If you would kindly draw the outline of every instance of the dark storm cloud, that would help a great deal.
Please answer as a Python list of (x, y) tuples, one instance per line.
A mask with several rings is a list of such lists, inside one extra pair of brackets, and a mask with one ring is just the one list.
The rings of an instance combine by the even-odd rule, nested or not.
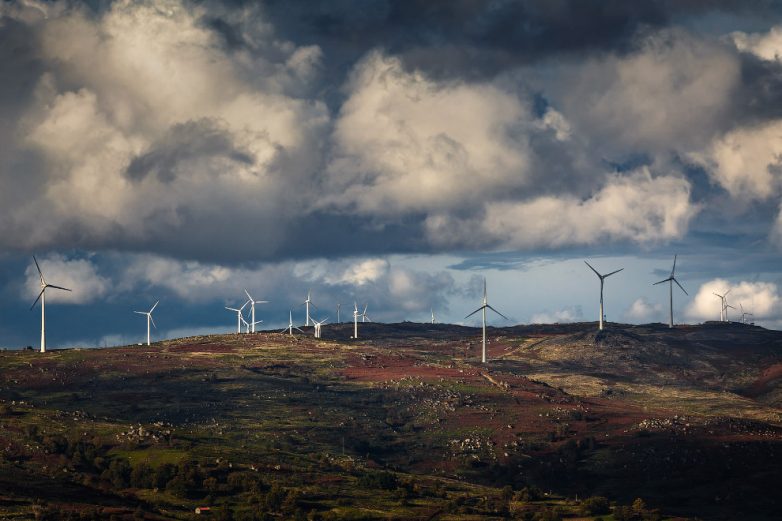
[(351, 62), (372, 47), (380, 47), (403, 57), (406, 66), (422, 69), (433, 75), (463, 78), (496, 74), (511, 66), (530, 63), (557, 54), (584, 55), (600, 51), (625, 52), (635, 49), (638, 31), (653, 30), (674, 23), (680, 18), (714, 11), (749, 12), (756, 16), (772, 12), (781, 5), (776, 1), (746, 3), (737, 1), (652, 1), (636, 2), (621, 0), (560, 0), (548, 1), (526, 0), (486, 1), (462, 0), (439, 2), (424, 0), (395, 2), (390, 0), (348, 1), (288, 1), (266, 0), (265, 9), (279, 32), (292, 41), (318, 44), (327, 49), (331, 58)]
[(219, 127), (215, 122), (208, 119), (203, 119), (174, 125), (165, 136), (155, 142), (152, 149), (132, 159), (125, 173), (133, 181), (138, 181), (150, 175), (155, 175), (164, 183), (171, 183), (177, 175), (177, 169), (184, 163), (189, 162), (223, 158), (232, 161), (249, 165), (253, 164), (253, 158), (246, 152), (240, 150), (234, 145), (230, 133)]

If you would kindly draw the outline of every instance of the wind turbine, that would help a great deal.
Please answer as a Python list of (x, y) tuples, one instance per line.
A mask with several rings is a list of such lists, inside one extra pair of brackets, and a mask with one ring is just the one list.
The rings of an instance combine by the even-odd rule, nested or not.
[(320, 321), (315, 321), (313, 318), (314, 329), (315, 327), (314, 335), (315, 333), (315, 338), (321, 338), (321, 326), (325, 323), (327, 322), (328, 318), (323, 319)]
[(748, 312), (745, 312), (743, 309), (743, 305), (744, 304), (740, 303), (741, 312), (742, 316), (742, 320), (741, 318), (743, 324), (746, 324), (746, 317), (749, 316), (753, 316), (753, 314)]
[(433, 308), (431, 308), (431, 323), (434, 324), (435, 324), (435, 316), (433, 310)]
[(356, 339), (358, 338), (358, 318), (361, 317), (363, 323), (367, 320), (371, 321), (367, 315), (366, 316), (367, 305), (365, 305), (364, 311), (361, 313), (358, 312), (357, 304), (354, 300), (354, 309), (353, 313), (354, 323), (354, 333), (353, 338)]
[(509, 320), (507, 317), (488, 304), (486, 284), (486, 280), (484, 277), (484, 286), (483, 305), (465, 317), (466, 319), (482, 310), (482, 363), (486, 363), (486, 308), (490, 309), (507, 320)]
[(306, 307), (306, 322), (305, 326), (309, 326), (310, 324), (310, 305), (311, 305), (316, 308), (318, 307), (312, 302), (311, 297), (311, 290), (308, 290), (308, 292), (306, 300), (301, 304), (299, 305), (305, 305)]
[(337, 323), (340, 324), (341, 324), (340, 315), (340, 311), (341, 305), (339, 302), (337, 305)]
[(157, 301), (148, 312), (144, 312), (134, 311), (134, 313), (138, 314), (147, 315), (147, 346), (151, 345), (150, 344), (150, 324), (156, 328), (156, 326), (152, 317), (152, 313), (157, 305), (158, 305), (159, 301)]
[(371, 320), (366, 313), (367, 311), (368, 304), (365, 304), (364, 310), (363, 311), (360, 316), (362, 317), (362, 322), (367, 322), (367, 321), (371, 322)]
[(301, 329), (293, 325), (292, 316), (292, 311), (289, 311), (289, 323), (288, 327), (284, 328), (280, 331), (282, 333), (286, 331), (288, 331), (290, 335), (293, 335), (293, 332), (292, 332), (294, 328), (298, 330), (299, 332), (304, 333)]
[[(677, 256), (676, 254), (674, 258), (673, 267), (670, 276), (666, 279), (660, 281), (653, 284), (654, 285), (660, 284), (665, 282), (669, 282), (670, 311), (670, 316), (669, 327), (673, 329), (673, 295), (672, 286), (674, 281), (687, 296), (688, 294), (675, 277), (675, 269)], [(602, 297), (601, 302), (602, 304)], [(601, 314), (602, 317), (602, 311)]]
[(604, 281), (606, 278), (623, 270), (623, 268), (614, 271), (604, 275), (602, 275), (589, 264), (588, 262), (584, 261), (587, 266), (599, 277), (600, 281), (600, 307), (599, 326), (599, 330), (603, 330), (604, 326), (603, 324), (604, 312), (604, 302), (603, 295)]
[(720, 321), (723, 322), (727, 321), (727, 308), (728, 306), (726, 297), (730, 293), (731, 289), (730, 289), (722, 295), (716, 293), (712, 293), (716, 296), (721, 299), (721, 308)]
[(728, 303), (727, 300), (727, 298), (726, 297), (724, 301), (725, 303), (725, 320), (726, 322), (730, 322), (728, 315), (728, 308), (733, 309), (735, 310), (736, 308)]
[(249, 293), (245, 288), (245, 292), (249, 299), (248, 303), (251, 303), (251, 323), (252, 333), (255, 333), (255, 324), (259, 323), (262, 321), (255, 322), (255, 304), (264, 303), (268, 303), (268, 301), (262, 300), (255, 300)]
[(226, 305), (225, 309), (232, 311), (235, 311), (237, 314), (237, 334), (241, 334), (241, 325), (243, 317), (242, 313), (244, 308), (251, 301), (247, 301), (246, 303), (239, 308), (235, 308), (227, 307)]
[(45, 292), (47, 288), (53, 288), (71, 292), (73, 290), (66, 288), (50, 284), (46, 282), (35, 257), (33, 257), (40, 279), (40, 285), (41, 291), (30, 309), (32, 310), (40, 298), (41, 302), (41, 337), (40, 352), (42, 353), (46, 352), (45, 318)]

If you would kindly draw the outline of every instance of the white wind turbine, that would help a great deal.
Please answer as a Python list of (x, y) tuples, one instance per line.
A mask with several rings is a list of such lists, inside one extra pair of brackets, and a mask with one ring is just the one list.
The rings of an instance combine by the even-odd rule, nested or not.
[(599, 277), (600, 281), (600, 307), (599, 326), (599, 330), (603, 330), (604, 327), (603, 323), (604, 315), (604, 301), (603, 297), (604, 281), (606, 278), (623, 270), (623, 268), (614, 271), (604, 275), (602, 275), (586, 261), (584, 261), (587, 266)]
[(225, 306), (225, 309), (236, 312), (237, 314), (237, 334), (241, 334), (241, 328), (243, 317), (242, 313), (245, 306), (251, 302), (247, 301), (246, 303), (239, 308), (233, 308)]
[(490, 309), (507, 320), (509, 320), (507, 317), (488, 304), (487, 295), (486, 280), (484, 277), (484, 290), (482, 306), (477, 309), (465, 317), (466, 319), (482, 310), (482, 363), (486, 363), (486, 309)]
[(660, 281), (653, 284), (654, 285), (660, 284), (665, 282), (669, 282), (670, 311), (670, 316), (669, 327), (673, 329), (673, 295), (672, 286), (674, 281), (687, 296), (688, 294), (675, 277), (675, 271), (677, 255), (676, 254), (674, 258), (673, 267), (670, 276), (666, 279)]
[(316, 321), (313, 319), (314, 328), (315, 330), (314, 332), (315, 338), (321, 338), (321, 326), (327, 322), (328, 321), (328, 317), (320, 321)]
[(32, 310), (40, 298), (41, 302), (41, 335), (40, 352), (42, 353), (46, 352), (45, 316), (45, 292), (47, 288), (52, 288), (67, 291), (73, 291), (70, 289), (50, 284), (45, 281), (44, 277), (35, 257), (33, 257), (36, 267), (39, 274), (41, 291), (36, 299), (30, 309)]
[(337, 305), (337, 323), (340, 324), (341, 324), (340, 315), (340, 311), (341, 305), (339, 302)]
[(255, 300), (249, 293), (245, 288), (245, 292), (248, 297), (249, 301), (247, 302), (251, 304), (251, 319), (250, 323), (251, 327), (251, 332), (255, 334), (255, 325), (263, 321), (255, 321), (255, 304), (268, 303), (268, 301), (262, 300)]
[(748, 312), (745, 312), (743, 308), (743, 304), (741, 302), (740, 304), (741, 311), (742, 317), (742, 323), (744, 324), (748, 323), (746, 321), (746, 317), (749, 316), (753, 316), (753, 314)]
[(150, 324), (156, 328), (156, 326), (152, 317), (152, 313), (157, 305), (158, 305), (159, 301), (157, 301), (148, 312), (144, 312), (134, 311), (134, 313), (138, 314), (147, 315), (147, 346), (151, 345), (150, 344), (150, 332), (151, 334)]
[(354, 333), (353, 338), (356, 339), (358, 338), (358, 318), (361, 317), (363, 322), (367, 321), (367, 320), (371, 321), (367, 315), (366, 316), (367, 305), (365, 305), (364, 311), (361, 313), (358, 312), (357, 304), (354, 300), (354, 309), (353, 313), (354, 323)]
[(731, 289), (729, 289), (724, 295), (720, 295), (715, 292), (713, 294), (719, 298), (720, 298), (721, 304), (720, 317), (720, 321), (723, 322), (727, 321), (727, 308), (728, 306), (726, 297), (730, 293)]
[(292, 311), (289, 311), (289, 323), (288, 327), (284, 328), (280, 331), (282, 333), (286, 331), (288, 331), (290, 335), (293, 335), (293, 330), (294, 328), (298, 330), (299, 332), (304, 333), (301, 329), (293, 325), (292, 316)]
[(726, 294), (724, 301), (725, 311), (725, 320), (726, 322), (730, 322), (728, 315), (728, 309), (734, 309), (735, 311), (736, 308), (728, 303), (727, 298), (727, 291)]
[(311, 318), (310, 317), (310, 305), (317, 309), (317, 306), (312, 302), (311, 297), (311, 290), (309, 290), (307, 296), (306, 300), (301, 304), (299, 305), (305, 305), (306, 307), (306, 321), (305, 326), (309, 326)]
[(435, 316), (433, 310), (433, 308), (431, 308), (431, 323), (433, 324), (437, 323), (435, 321)]
[(367, 310), (368, 304), (365, 304), (365, 306), (363, 311), (361, 314), (362, 322), (371, 322), (371, 320), (368, 316), (367, 314)]

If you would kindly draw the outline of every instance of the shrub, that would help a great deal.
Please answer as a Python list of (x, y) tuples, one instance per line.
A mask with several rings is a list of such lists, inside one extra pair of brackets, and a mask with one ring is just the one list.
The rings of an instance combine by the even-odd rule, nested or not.
[(585, 515), (602, 515), (610, 513), (610, 504), (607, 498), (600, 496), (593, 496), (582, 501), (581, 506), (581, 513)]
[(372, 489), (393, 490), (397, 488), (398, 482), (396, 475), (386, 471), (382, 472), (372, 472), (363, 474), (358, 480), (358, 485), (363, 488), (368, 489)]

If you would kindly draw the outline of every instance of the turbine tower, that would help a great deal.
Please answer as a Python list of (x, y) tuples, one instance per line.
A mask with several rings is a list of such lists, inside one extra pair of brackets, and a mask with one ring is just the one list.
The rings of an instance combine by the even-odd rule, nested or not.
[[(653, 285), (661, 284), (665, 282), (669, 282), (670, 311), (669, 323), (669, 327), (673, 329), (673, 295), (672, 286), (674, 281), (687, 296), (688, 294), (675, 277), (675, 271), (677, 255), (676, 254), (674, 258), (673, 267), (670, 275), (668, 278), (655, 283)], [(601, 300), (602, 303), (602, 297)]]
[(158, 305), (159, 301), (157, 301), (148, 312), (144, 312), (134, 311), (134, 313), (138, 314), (147, 315), (147, 346), (151, 345), (150, 344), (150, 335), (151, 331), (150, 328), (150, 324), (156, 328), (156, 326), (152, 317), (152, 313), (157, 305)]
[(255, 324), (262, 321), (255, 322), (255, 304), (268, 303), (268, 301), (262, 300), (255, 300), (249, 293), (245, 288), (245, 292), (248, 297), (249, 301), (247, 302), (251, 304), (251, 332), (255, 334)]
[(433, 310), (433, 308), (431, 308), (431, 323), (433, 324), (437, 323), (435, 321), (435, 316)]
[(328, 318), (328, 317), (319, 321), (315, 321), (313, 318), (314, 330), (314, 337), (320, 339), (321, 337), (321, 326), (327, 322)]
[(310, 317), (310, 305), (311, 305), (316, 308), (317, 308), (311, 299), (311, 290), (309, 290), (307, 296), (306, 300), (301, 304), (299, 305), (305, 305), (306, 307), (306, 321), (305, 326), (309, 326), (311, 318)]
[(337, 323), (340, 324), (341, 324), (340, 315), (340, 311), (341, 305), (339, 302), (337, 305)]
[(712, 293), (719, 298), (720, 298), (721, 302), (720, 321), (723, 322), (727, 321), (727, 308), (728, 306), (726, 297), (730, 293), (731, 289), (730, 289), (722, 295), (716, 293)]
[(36, 267), (39, 274), (41, 291), (30, 309), (32, 310), (40, 298), (41, 302), (41, 335), (40, 352), (45, 354), (46, 350), (45, 318), (45, 292), (47, 288), (52, 288), (71, 292), (71, 289), (66, 288), (50, 284), (46, 282), (41, 270), (34, 256), (33, 257)]
[(358, 318), (361, 317), (363, 322), (368, 321), (372, 322), (366, 314), (367, 306), (366, 304), (364, 310), (361, 314), (360, 312), (359, 314), (357, 304), (354, 300), (354, 309), (353, 313), (354, 323), (354, 333), (353, 338), (356, 339), (358, 338)]
[(289, 334), (289, 335), (293, 335), (293, 330), (294, 328), (301, 332), (302, 333), (304, 333), (301, 329), (293, 325), (292, 316), (292, 311), (289, 311), (289, 323), (288, 327), (284, 328), (280, 331), (282, 333), (288, 330)]
[(588, 262), (584, 261), (587, 266), (599, 277), (600, 281), (600, 307), (599, 326), (599, 330), (603, 330), (604, 326), (603, 322), (604, 316), (604, 301), (603, 297), (604, 281), (606, 278), (623, 270), (623, 268), (614, 271), (604, 275), (602, 275), (589, 264)]
[(486, 363), (486, 308), (490, 309), (507, 320), (509, 319), (490, 305), (488, 304), (487, 295), (486, 280), (484, 277), (484, 286), (483, 305), (465, 317), (466, 319), (482, 310), (482, 363)]
[(244, 308), (250, 301), (245, 302), (239, 309), (235, 308), (227, 307), (226, 305), (225, 309), (232, 311), (235, 311), (237, 314), (237, 334), (241, 334), (241, 326), (243, 317), (242, 313)]

